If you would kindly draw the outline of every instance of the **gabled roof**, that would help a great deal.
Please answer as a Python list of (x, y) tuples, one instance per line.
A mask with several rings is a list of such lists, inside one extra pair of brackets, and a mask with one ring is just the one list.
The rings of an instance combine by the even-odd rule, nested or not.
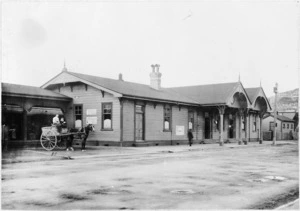
[[(295, 121), (285, 116), (281, 115), (277, 115), (277, 119), (281, 121), (288, 122), (293, 122)], [(269, 114), (265, 116), (264, 119), (271, 116), (271, 117), (275, 117), (274, 116), (273, 114)]]
[(270, 110), (272, 109), (268, 99), (265, 94), (262, 88), (263, 87), (255, 87), (251, 88), (245, 88), (245, 90), (247, 93), (250, 100), (252, 104), (255, 103), (256, 100), (261, 90), (261, 94), (264, 95), (265, 101), (266, 99), (267, 105), (268, 105)]
[(2, 95), (16, 96), (29, 97), (47, 98), (51, 98), (65, 100), (71, 100), (73, 99), (69, 97), (52, 91), (37, 87), (31, 86), (22, 85), (5, 83), (1, 83), (2, 87)]
[(46, 88), (54, 84), (64, 83), (67, 77), (67, 82), (76, 82), (80, 81), (96, 88), (100, 90), (108, 92), (112, 94), (116, 97), (124, 97), (138, 99), (145, 99), (163, 101), (169, 101), (177, 103), (183, 103), (206, 106), (215, 105), (226, 105), (232, 94), (238, 90), (246, 95), (247, 100), (251, 105), (260, 88), (252, 88), (244, 89), (242, 84), (239, 82), (226, 83), (203, 85), (190, 86), (182, 87), (162, 88), (158, 90), (152, 88), (148, 85), (101, 77), (67, 71), (63, 71), (43, 85), (41, 87)]
[(257, 95), (259, 91), (261, 88), (262, 87), (256, 87), (252, 88), (245, 88), (245, 92), (246, 91), (251, 102), (252, 103), (254, 103), (257, 97)]
[(228, 97), (238, 84), (240, 82), (235, 82), (231, 83), (223, 83), (217, 84), (201, 85), (191, 86), (181, 87), (167, 88), (173, 91), (177, 92), (190, 98), (200, 103), (201, 104), (226, 104), (227, 102)]
[[(124, 81), (106, 78), (95, 76), (67, 71), (66, 73), (76, 77), (84, 81), (89, 82), (90, 85), (100, 86), (112, 91), (124, 95), (122, 96), (137, 98), (144, 98), (156, 100), (171, 101), (176, 102), (180, 102), (197, 105), (199, 103), (191, 99), (181, 95), (171, 90), (165, 89), (163, 88), (159, 90), (154, 89), (147, 85)], [(48, 84), (51, 84), (51, 80)]]

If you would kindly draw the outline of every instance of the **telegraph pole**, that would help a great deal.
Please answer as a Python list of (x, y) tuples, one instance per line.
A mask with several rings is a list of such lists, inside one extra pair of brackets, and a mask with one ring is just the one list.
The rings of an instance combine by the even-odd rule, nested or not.
[(274, 89), (275, 97), (274, 112), (274, 132), (273, 141), (273, 145), (276, 145), (276, 134), (277, 118), (277, 99), (278, 87), (278, 83), (276, 83)]

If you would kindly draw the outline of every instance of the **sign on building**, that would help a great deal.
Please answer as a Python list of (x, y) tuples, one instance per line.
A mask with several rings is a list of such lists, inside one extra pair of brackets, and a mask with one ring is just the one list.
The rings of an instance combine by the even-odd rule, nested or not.
[(86, 112), (87, 115), (97, 115), (97, 109), (87, 109)]
[(184, 135), (184, 126), (176, 126), (176, 135)]
[(97, 123), (97, 117), (86, 117), (86, 124), (91, 124), (96, 125)]

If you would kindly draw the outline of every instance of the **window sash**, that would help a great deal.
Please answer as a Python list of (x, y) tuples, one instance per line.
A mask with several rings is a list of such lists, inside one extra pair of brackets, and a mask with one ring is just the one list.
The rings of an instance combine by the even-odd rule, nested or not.
[(163, 130), (166, 131), (171, 131), (171, 117), (172, 113), (171, 106), (167, 105), (164, 107), (164, 111), (163, 126)]
[(112, 103), (102, 103), (102, 130), (112, 130), (113, 126), (112, 121), (113, 121), (112, 118)]
[(82, 120), (82, 115), (83, 117), (82, 112), (82, 105), (74, 105), (74, 112), (75, 120)]
[[(188, 111), (188, 129), (190, 129), (194, 130), (194, 112), (192, 111)], [(191, 124), (191, 128), (190, 126)]]

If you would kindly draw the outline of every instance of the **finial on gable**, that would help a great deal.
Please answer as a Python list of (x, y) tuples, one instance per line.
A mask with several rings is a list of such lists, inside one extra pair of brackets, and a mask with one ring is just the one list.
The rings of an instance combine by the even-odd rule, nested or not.
[(240, 80), (240, 73), (239, 71), (238, 82), (242, 82)]
[(62, 72), (66, 72), (67, 71), (65, 59), (64, 60), (64, 66), (62, 70)]

